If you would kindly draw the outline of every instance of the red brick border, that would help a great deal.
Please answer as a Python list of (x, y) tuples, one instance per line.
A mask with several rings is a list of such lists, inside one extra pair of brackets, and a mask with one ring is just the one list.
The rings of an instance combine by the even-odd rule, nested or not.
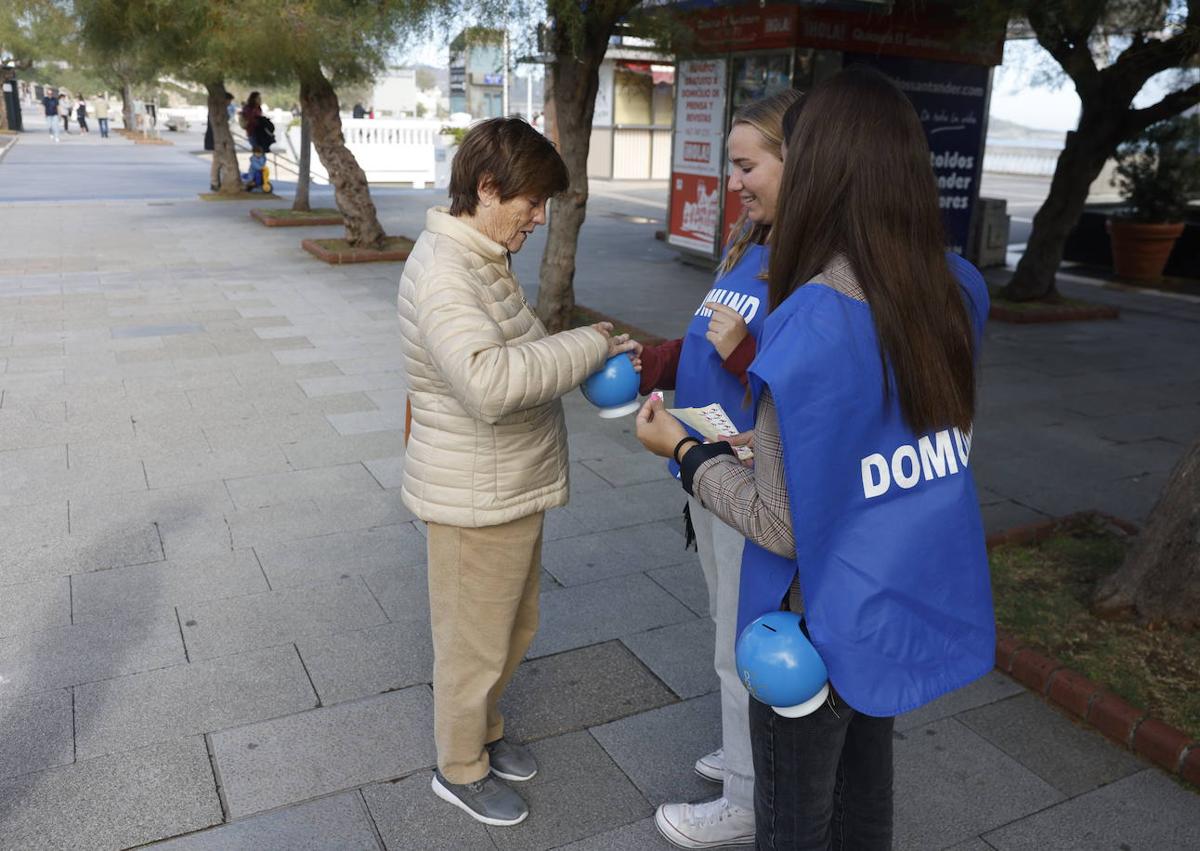
[(1061, 322), (1103, 320), (1114, 320), (1119, 318), (1120, 312), (1118, 308), (1107, 305), (1074, 306), (1070, 305), (1047, 306), (1026, 310), (1018, 310), (992, 304), (989, 310), (989, 319), (1016, 324), (1056, 323)]
[[(997, 629), (996, 668), (1014, 679), (1075, 718), (1092, 727), (1116, 743), (1190, 783), (1200, 786), (1200, 744), (1187, 734), (1131, 704), (1060, 662), (1022, 645), (1017, 637)], [(1000, 545), (1037, 543), (1064, 529), (1068, 529), (1093, 517), (1099, 517), (1131, 534), (1137, 534), (1137, 527), (1119, 518), (1099, 512), (1082, 512), (1059, 518), (1051, 518), (989, 535), (987, 539), (988, 550)]]
[(403, 249), (381, 250), (357, 249), (347, 249), (343, 251), (332, 251), (318, 244), (325, 240), (305, 239), (301, 243), (302, 248), (319, 259), (330, 264), (339, 264), (373, 262), (399, 262), (407, 260), (411, 251), (413, 243), (408, 239), (409, 246)]
[(270, 227), (330, 226), (344, 224), (344, 220), (341, 214), (320, 216), (316, 215), (304, 216), (272, 216), (273, 210), (262, 208), (251, 209), (249, 215), (265, 226)]

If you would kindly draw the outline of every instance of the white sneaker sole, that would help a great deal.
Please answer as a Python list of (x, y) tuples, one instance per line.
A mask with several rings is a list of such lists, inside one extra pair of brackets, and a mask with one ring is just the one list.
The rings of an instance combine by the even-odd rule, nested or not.
[(715, 783), (724, 783), (723, 771), (712, 767), (700, 760), (694, 764), (694, 771), (697, 775), (706, 780)]
[(656, 809), (654, 820), (657, 828), (662, 836), (669, 842), (677, 847), (687, 849), (708, 849), (738, 846), (750, 846), (755, 844), (755, 836), (752, 834), (725, 840), (710, 842), (704, 842), (692, 839), (684, 835), (667, 820), (663, 814), (663, 804)]
[(533, 779), (538, 773), (537, 769), (528, 775), (524, 776), (516, 775), (502, 772), (494, 767), (490, 767), (490, 773), (497, 777), (514, 782), (524, 782)]
[(513, 820), (503, 820), (484, 816), (473, 810), (469, 806), (441, 784), (435, 774), (431, 781), (431, 788), (436, 796), (460, 809), (477, 821), (491, 826), (513, 826), (522, 822), (528, 817), (528, 810)]

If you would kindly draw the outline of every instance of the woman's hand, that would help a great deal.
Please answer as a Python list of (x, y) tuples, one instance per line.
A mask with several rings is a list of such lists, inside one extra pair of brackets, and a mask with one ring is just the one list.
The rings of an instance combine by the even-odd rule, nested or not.
[(636, 424), (636, 435), (644, 447), (651, 452), (665, 458), (671, 458), (672, 453), (679, 441), (689, 435), (681, 423), (666, 411), (661, 396), (654, 392), (638, 413)]
[(729, 307), (715, 302), (707, 302), (703, 305), (712, 311), (706, 337), (725, 361), (749, 333), (747, 324), (741, 314)]
[(608, 345), (608, 352), (606, 357), (610, 358), (617, 354), (628, 352), (636, 372), (640, 372), (641, 368), (640, 356), (642, 348), (642, 344), (630, 339), (629, 334), (612, 335), (613, 326), (611, 322), (603, 321), (593, 324), (591, 327), (601, 333), (605, 338)]
[[(727, 442), (736, 449), (738, 447), (745, 447), (752, 451), (754, 447), (754, 430), (752, 429), (733, 435), (719, 435), (718, 440)], [(748, 459), (742, 459), (741, 463), (745, 466), (753, 466), (753, 458)]]

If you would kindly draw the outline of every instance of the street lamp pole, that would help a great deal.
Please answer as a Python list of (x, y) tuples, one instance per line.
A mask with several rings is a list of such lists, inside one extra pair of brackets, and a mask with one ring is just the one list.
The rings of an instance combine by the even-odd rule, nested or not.
[(503, 57), (502, 82), (502, 115), (507, 117), (509, 114), (509, 71), (510, 67), (509, 46), (509, 36), (506, 28), (503, 34), (503, 45), (502, 49)]

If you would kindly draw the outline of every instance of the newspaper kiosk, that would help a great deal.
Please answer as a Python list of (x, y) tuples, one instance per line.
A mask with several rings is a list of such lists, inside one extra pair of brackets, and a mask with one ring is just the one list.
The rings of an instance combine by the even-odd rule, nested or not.
[(993, 66), (1002, 61), (1003, 31), (983, 37), (963, 25), (952, 3), (926, 5), (919, 16), (879, 10), (831, 9), (828, 4), (762, 5), (752, 2), (697, 9), (685, 19), (696, 36), (696, 56), (678, 62), (667, 242), (701, 263), (715, 260), (742, 207), (736, 194), (725, 191), (726, 159), (725, 142), (730, 116), (739, 106), (790, 86), (803, 90), (849, 64), (869, 64), (889, 76), (912, 99), (927, 133), (951, 250), (965, 254), (978, 201)]

